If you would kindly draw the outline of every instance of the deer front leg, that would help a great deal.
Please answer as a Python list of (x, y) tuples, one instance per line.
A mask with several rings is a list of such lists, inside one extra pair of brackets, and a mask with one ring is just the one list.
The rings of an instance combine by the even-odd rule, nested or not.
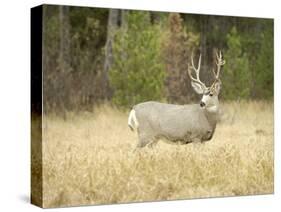
[(199, 133), (192, 133), (190, 137), (191, 142), (194, 143), (201, 143), (202, 142), (202, 138), (197, 134)]
[(192, 139), (192, 143), (201, 143), (203, 141), (199, 138), (197, 137)]

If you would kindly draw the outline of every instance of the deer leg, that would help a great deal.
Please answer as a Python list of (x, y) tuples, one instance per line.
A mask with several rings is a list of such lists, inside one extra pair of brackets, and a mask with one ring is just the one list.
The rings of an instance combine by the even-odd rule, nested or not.
[(155, 139), (151, 139), (151, 141), (147, 146), (151, 148), (154, 148), (158, 142), (158, 140), (154, 138)]
[(142, 148), (146, 146), (149, 142), (149, 141), (148, 141), (143, 140), (139, 141), (136, 147), (138, 148)]
[(149, 143), (151, 142), (144, 140), (139, 140), (134, 150), (132, 151), (135, 152), (139, 149), (143, 148), (144, 147)]
[(151, 144), (152, 139), (148, 136), (144, 134), (139, 134), (139, 138), (136, 148), (142, 148), (149, 144), (150, 142)]
[(193, 138), (192, 141), (192, 143), (201, 143), (201, 139), (199, 138)]

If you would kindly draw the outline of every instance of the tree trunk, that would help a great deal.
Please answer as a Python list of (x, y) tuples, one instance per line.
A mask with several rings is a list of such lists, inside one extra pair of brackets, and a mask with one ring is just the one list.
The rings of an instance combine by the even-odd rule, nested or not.
[(71, 70), (70, 67), (70, 50), (69, 21), (69, 7), (67, 6), (59, 6), (59, 46), (59, 71), (57, 74), (59, 82), (59, 89), (60, 91), (58, 95), (58, 99), (60, 110), (62, 114), (64, 119), (66, 119), (66, 110), (70, 109), (70, 90), (66, 89), (64, 89), (68, 86), (66, 85), (71, 79), (69, 74)]
[(60, 34), (60, 45), (59, 58), (61, 70), (62, 72), (66, 72), (70, 71), (70, 44), (69, 25), (69, 7), (67, 6), (59, 6), (59, 14)]
[(108, 18), (107, 33), (107, 37), (105, 47), (105, 56), (103, 72), (102, 75), (103, 73), (102, 81), (103, 79), (102, 87), (103, 85), (103, 90), (105, 93), (105, 98), (107, 99), (111, 97), (111, 93), (112, 93), (109, 88), (109, 84), (108, 73), (112, 66), (114, 59), (113, 53), (113, 49), (114, 35), (116, 30), (118, 26), (118, 22), (119, 10), (117, 9), (110, 9), (109, 12)]

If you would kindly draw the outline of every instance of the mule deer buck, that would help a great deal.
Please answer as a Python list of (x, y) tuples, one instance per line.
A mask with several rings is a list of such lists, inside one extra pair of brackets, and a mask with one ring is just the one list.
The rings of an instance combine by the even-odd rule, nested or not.
[(215, 131), (219, 109), (219, 102), (218, 97), (221, 86), (220, 73), (221, 67), (225, 64), (225, 60), (223, 60), (221, 52), (216, 53), (216, 71), (212, 69), (215, 79), (211, 86), (207, 87), (199, 78), (201, 61), (201, 54), (200, 54), (197, 68), (194, 66), (193, 57), (191, 57), (191, 65), (188, 66), (188, 73), (191, 80), (191, 84), (196, 93), (203, 95), (200, 104), (179, 105), (169, 104), (151, 101), (138, 104), (134, 106), (129, 115), (128, 124), (131, 129), (137, 131), (138, 135), (138, 141), (137, 148), (139, 148), (157, 143), (158, 139), (164, 139), (174, 143), (187, 144), (193, 142), (203, 142), (211, 140)]

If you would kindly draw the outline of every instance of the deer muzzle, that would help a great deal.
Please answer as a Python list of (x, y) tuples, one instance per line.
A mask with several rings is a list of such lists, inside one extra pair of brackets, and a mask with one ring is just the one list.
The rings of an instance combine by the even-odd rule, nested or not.
[(202, 101), (200, 103), (200, 107), (205, 107), (206, 104)]

